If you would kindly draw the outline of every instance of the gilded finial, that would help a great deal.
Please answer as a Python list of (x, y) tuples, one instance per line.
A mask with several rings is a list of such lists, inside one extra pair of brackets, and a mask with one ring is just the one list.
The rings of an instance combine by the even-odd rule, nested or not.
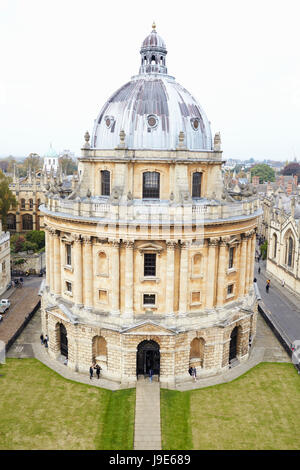
[(153, 21), (152, 28), (154, 31), (156, 30), (156, 26), (155, 21)]

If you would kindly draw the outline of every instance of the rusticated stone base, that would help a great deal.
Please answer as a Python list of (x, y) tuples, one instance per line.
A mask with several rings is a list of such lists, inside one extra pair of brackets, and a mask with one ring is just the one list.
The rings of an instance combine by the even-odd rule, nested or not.
[(236, 353), (235, 357), (241, 361), (247, 360), (249, 351), (249, 337), (254, 338), (256, 331), (256, 324), (257, 310), (246, 312), (235, 313), (232, 319), (224, 324), (185, 331), (180, 331), (157, 324), (153, 321), (146, 321), (126, 329), (118, 329), (104, 328), (89, 324), (71, 321), (57, 306), (45, 309), (42, 304), (42, 318), (43, 334), (48, 334), (49, 340), (49, 355), (53, 358), (59, 358), (61, 351), (60, 323), (62, 323), (67, 330), (68, 352), (68, 366), (72, 369), (80, 372), (87, 373), (91, 365), (96, 362), (101, 366), (103, 377), (108, 379), (127, 382), (136, 380), (137, 366), (137, 352), (139, 344), (144, 341), (154, 341), (159, 346), (160, 360), (160, 382), (177, 382), (185, 380), (189, 377), (188, 370), (190, 366), (197, 368), (197, 377), (205, 377), (220, 373), (227, 370), (229, 366), (231, 335), (235, 327), (237, 327)]

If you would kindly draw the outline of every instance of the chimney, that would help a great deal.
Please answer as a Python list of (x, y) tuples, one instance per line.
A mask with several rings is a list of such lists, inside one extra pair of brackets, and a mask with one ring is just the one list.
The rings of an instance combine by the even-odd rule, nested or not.
[(293, 176), (294, 180), (294, 185), (297, 186), (298, 186), (298, 175), (295, 175)]
[(293, 183), (292, 181), (288, 181), (287, 188), (286, 190), (288, 195), (292, 194), (292, 189)]

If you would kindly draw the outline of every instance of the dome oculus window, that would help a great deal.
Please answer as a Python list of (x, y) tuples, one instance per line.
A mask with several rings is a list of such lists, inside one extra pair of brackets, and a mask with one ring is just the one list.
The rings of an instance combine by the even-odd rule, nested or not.
[(111, 128), (114, 121), (114, 118), (111, 116), (105, 116), (104, 120), (107, 128)]
[(147, 118), (147, 123), (149, 128), (154, 129), (156, 128), (158, 124), (158, 120), (157, 116), (153, 115), (148, 115)]
[(191, 121), (192, 128), (197, 131), (199, 128), (199, 119), (197, 118), (192, 118)]

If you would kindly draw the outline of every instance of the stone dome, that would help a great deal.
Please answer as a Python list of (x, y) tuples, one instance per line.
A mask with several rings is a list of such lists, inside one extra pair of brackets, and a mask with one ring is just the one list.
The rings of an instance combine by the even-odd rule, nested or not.
[(113, 149), (119, 146), (120, 140), (120, 131), (125, 131), (125, 146), (130, 149), (144, 149), (175, 150), (179, 145), (179, 134), (184, 132), (182, 146), (191, 151), (212, 151), (212, 140), (209, 122), (203, 110), (193, 96), (172, 77), (168, 75), (165, 60), (167, 52), (164, 41), (157, 34), (154, 28), (144, 41), (141, 50), (141, 62), (140, 73), (114, 93), (103, 106), (95, 122), (91, 143), (92, 148), (103, 149)]

